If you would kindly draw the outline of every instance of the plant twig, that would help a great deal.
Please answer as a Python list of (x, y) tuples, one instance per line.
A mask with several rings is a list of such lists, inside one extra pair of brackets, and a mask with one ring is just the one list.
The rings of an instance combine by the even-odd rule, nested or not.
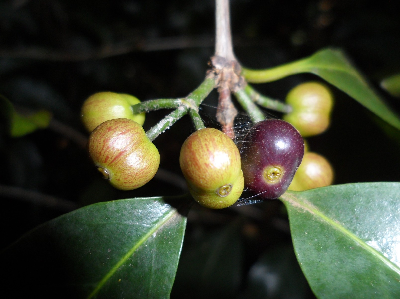
[(47, 61), (83, 61), (97, 59), (102, 59), (126, 54), (134, 52), (139, 52), (160, 51), (180, 49), (191, 48), (195, 48), (212, 47), (212, 37), (208, 36), (183, 36), (181, 37), (170, 37), (150, 39), (138, 39), (126, 40), (122, 43), (108, 44), (101, 45), (99, 48), (91, 50), (77, 51), (56, 50), (43, 47), (27, 47), (22, 50), (16, 49), (12, 49), (0, 48), (0, 58), (22, 58)]
[(35, 191), (23, 189), (22, 188), (2, 185), (0, 185), (0, 193), (1, 197), (6, 197), (18, 199), (38, 205), (44, 206), (50, 208), (67, 212), (74, 210), (78, 208), (77, 204), (73, 202), (58, 198), (44, 194)]
[(226, 135), (232, 139), (234, 139), (235, 135), (233, 127), (234, 127), (234, 120), (237, 114), (237, 110), (233, 104), (231, 98), (231, 92), (229, 87), (224, 84), (218, 88), (219, 96), (218, 101), (217, 112), (216, 116), (217, 120), (222, 126), (222, 130)]
[(87, 143), (88, 139), (85, 135), (71, 127), (53, 118), (50, 122), (48, 126), (48, 129), (50, 129), (68, 138), (73, 141), (77, 144), (82, 148), (86, 148)]
[(230, 26), (230, 21), (229, 0), (216, 0), (216, 31), (215, 54), (212, 60), (213, 65), (220, 75), (219, 85), (218, 89), (219, 95), (216, 119), (221, 124), (223, 132), (233, 139), (234, 137), (234, 120), (237, 114), (237, 111), (232, 102), (231, 96), (232, 84), (231, 86), (232, 74), (234, 73), (236, 60), (233, 51), (232, 40)]
[(235, 60), (232, 44), (232, 40), (230, 26), (230, 19), (229, 0), (216, 0), (216, 32), (215, 55), (218, 56), (225, 57), (228, 61)]

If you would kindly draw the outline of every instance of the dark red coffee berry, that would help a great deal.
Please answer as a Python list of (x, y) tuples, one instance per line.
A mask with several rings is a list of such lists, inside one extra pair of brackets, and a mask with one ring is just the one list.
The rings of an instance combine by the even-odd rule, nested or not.
[(245, 138), (241, 149), (242, 167), (246, 187), (263, 199), (272, 199), (277, 198), (283, 194), (289, 186), (297, 169), (301, 163), (304, 153), (304, 142), (302, 137), (298, 131), (289, 123), (282, 120), (270, 119), (259, 122), (252, 127)]

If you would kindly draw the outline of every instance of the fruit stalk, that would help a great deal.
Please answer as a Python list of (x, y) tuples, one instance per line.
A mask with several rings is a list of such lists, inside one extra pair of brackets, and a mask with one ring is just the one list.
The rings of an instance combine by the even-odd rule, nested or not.
[(154, 100), (149, 100), (132, 106), (131, 105), (133, 114), (138, 114), (144, 112), (148, 112), (156, 110), (165, 109), (174, 109), (179, 107), (182, 103), (181, 99), (156, 99)]
[(194, 109), (190, 109), (189, 112), (190, 115), (192, 119), (194, 125), (196, 129), (197, 130), (204, 129), (205, 127), (204, 123), (201, 118), (201, 117), (198, 112), (198, 111)]
[(181, 105), (176, 109), (172, 112), (166, 116), (158, 123), (146, 132), (147, 137), (152, 141), (171, 126), (181, 118), (188, 113), (188, 110), (194, 108), (193, 105), (198, 108), (201, 103), (215, 87), (215, 82), (214, 75), (210, 73), (206, 78), (201, 84), (198, 88), (197, 88), (185, 98), (181, 100), (180, 99), (181, 103), (187, 102), (191, 105)]
[(272, 99), (261, 94), (255, 90), (252, 86), (248, 85), (247, 85), (244, 90), (246, 94), (250, 97), (252, 101), (265, 108), (284, 113), (288, 113), (292, 110), (291, 106), (284, 103), (278, 100)]
[(202, 83), (192, 92), (184, 99), (188, 100), (191, 99), (196, 106), (199, 106), (202, 102), (216, 86), (215, 77), (214, 73), (210, 73)]
[(159, 122), (154, 126), (146, 132), (147, 137), (152, 141), (155, 139), (166, 130), (170, 127), (181, 118), (185, 115), (186, 115), (188, 111), (184, 107), (180, 107), (172, 112), (166, 116)]
[(256, 123), (261, 121), (265, 119), (265, 117), (261, 110), (256, 106), (244, 89), (237, 90), (234, 94), (238, 101), (246, 112), (247, 112), (251, 119), (253, 123)]

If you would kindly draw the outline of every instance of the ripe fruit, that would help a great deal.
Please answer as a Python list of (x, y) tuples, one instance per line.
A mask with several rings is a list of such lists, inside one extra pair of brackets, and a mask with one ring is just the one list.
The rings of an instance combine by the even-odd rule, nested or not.
[(285, 192), (289, 186), (297, 169), (301, 163), (304, 153), (304, 143), (303, 139), (297, 130), (290, 124), (282, 120), (274, 119), (268, 119), (255, 124), (246, 136), (241, 150), (242, 160), (242, 168), (245, 180), (245, 186), (255, 193), (261, 198), (266, 199), (272, 199), (277, 198)]
[(100, 125), (91, 133), (88, 146), (90, 156), (99, 170), (110, 183), (115, 187), (122, 190), (131, 190), (141, 187), (153, 178), (158, 169), (160, 161), (160, 156), (158, 151), (154, 144), (148, 139), (141, 125), (130, 119), (119, 118), (106, 121)]
[(332, 184), (334, 175), (332, 166), (330, 164), (324, 157), (318, 154), (311, 152), (307, 152), (304, 156), (303, 160), (296, 173), (293, 180), (288, 189), (295, 191), (301, 191), (321, 187), (328, 186)]
[(284, 115), (283, 119), (289, 122), (296, 127), (303, 137), (313, 136), (324, 132), (328, 127), (330, 123), (330, 116), (333, 104), (333, 98), (331, 93), (327, 87), (317, 82), (309, 82), (298, 85), (289, 92), (286, 99), (286, 103), (292, 106), (292, 112)]
[(141, 125), (143, 125), (145, 117), (144, 113), (133, 115), (131, 106), (140, 103), (140, 102), (137, 98), (127, 94), (122, 94), (111, 92), (99, 92), (90, 96), (84, 103), (81, 110), (81, 117), (84, 125), (89, 132), (93, 131), (97, 126), (106, 121), (111, 119), (122, 118), (132, 119)]
[(231, 139), (221, 131), (213, 128), (204, 128), (193, 133), (186, 139), (182, 146), (180, 154), (180, 166), (189, 188), (190, 193), (197, 202), (206, 207), (216, 209), (221, 209), (230, 206), (236, 202), (242, 193), (244, 186), (243, 174), (241, 170), (241, 162), (239, 150)]

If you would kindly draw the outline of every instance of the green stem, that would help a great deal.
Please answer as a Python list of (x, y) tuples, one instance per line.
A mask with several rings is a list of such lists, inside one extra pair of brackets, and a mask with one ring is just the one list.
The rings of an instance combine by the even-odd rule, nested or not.
[(253, 83), (263, 83), (275, 81), (283, 78), (289, 75), (299, 73), (299, 69), (303, 69), (303, 63), (307, 61), (308, 58), (303, 59), (286, 64), (272, 68), (261, 70), (257, 70), (242, 68), (242, 74), (248, 82)]
[(154, 100), (150, 100), (139, 103), (132, 106), (131, 105), (133, 114), (139, 114), (144, 112), (148, 112), (156, 110), (165, 109), (172, 109), (177, 108), (182, 104), (181, 99), (156, 99)]
[[(187, 114), (189, 110), (197, 110), (202, 101), (204, 100), (215, 87), (215, 81), (214, 76), (208, 76), (193, 92), (183, 99), (177, 100), (181, 103), (175, 110), (166, 116), (158, 123), (147, 131), (146, 134), (151, 141), (152, 141), (171, 126), (182, 117)], [(166, 100), (164, 101), (175, 101), (173, 100)], [(163, 106), (158, 109), (164, 108)], [(196, 122), (195, 124), (196, 128), (197, 128)], [(199, 115), (200, 121), (201, 119)]]
[(197, 88), (184, 99), (188, 100), (192, 99), (195, 105), (199, 106), (202, 102), (216, 86), (215, 78), (213, 76), (211, 77), (207, 77), (201, 84), (198, 88)]
[(193, 109), (189, 109), (189, 113), (192, 119), (194, 125), (196, 129), (197, 130), (204, 129), (205, 127), (204, 123), (199, 114), (197, 110)]
[(146, 132), (147, 137), (152, 141), (162, 133), (170, 127), (188, 112), (188, 109), (184, 107), (180, 107), (172, 112), (166, 116), (158, 123)]
[(256, 106), (244, 89), (234, 92), (234, 94), (238, 101), (246, 112), (247, 112), (251, 119), (253, 123), (256, 123), (265, 119), (265, 117), (261, 110)]
[(285, 113), (289, 113), (292, 109), (293, 108), (289, 105), (284, 103), (278, 100), (272, 99), (263, 95), (258, 92), (252, 87), (248, 84), (244, 89), (244, 90), (248, 95), (251, 99), (254, 102), (263, 107), (276, 111)]

